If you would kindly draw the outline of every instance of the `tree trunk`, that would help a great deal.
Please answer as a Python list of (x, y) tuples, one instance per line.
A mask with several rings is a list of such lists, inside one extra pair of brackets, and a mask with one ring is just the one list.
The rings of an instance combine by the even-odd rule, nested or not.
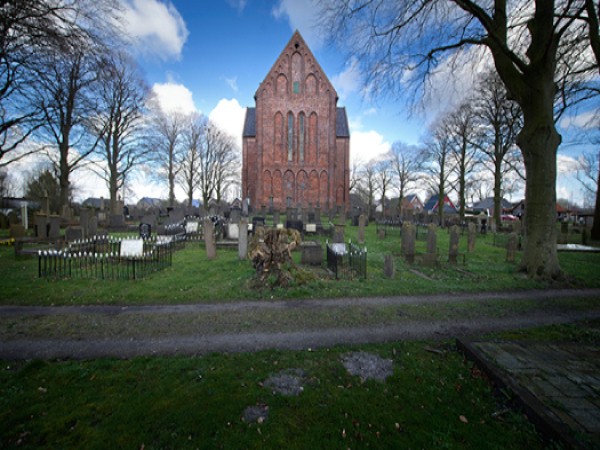
[[(502, 224), (501, 217), (501, 207), (502, 195), (501, 188), (502, 176), (501, 167), (502, 163), (502, 159), (496, 158), (494, 162), (494, 209), (493, 213), (496, 226), (496, 231), (500, 229)], [(496, 150), (496, 156), (498, 153)]]
[(596, 197), (594, 214), (593, 225), (591, 231), (591, 239), (596, 240), (600, 240), (600, 158), (598, 158), (599, 162), (599, 169), (597, 183)]
[[(526, 181), (525, 210), (525, 224), (526, 240), (521, 267), (532, 277), (547, 279), (556, 279), (561, 275), (556, 246), (556, 173), (557, 151), (561, 138), (555, 128), (552, 116), (543, 121), (543, 112), (534, 116), (535, 120), (529, 120), (526, 112), (524, 126), (517, 139), (518, 145), (522, 148), (527, 175)], [(527, 108), (533, 110), (536, 108)]]
[(60, 143), (59, 148), (60, 153), (59, 170), (60, 201), (61, 211), (55, 211), (56, 213), (60, 213), (64, 207), (69, 205), (70, 180), (70, 168), (68, 162), (69, 143), (67, 142)]

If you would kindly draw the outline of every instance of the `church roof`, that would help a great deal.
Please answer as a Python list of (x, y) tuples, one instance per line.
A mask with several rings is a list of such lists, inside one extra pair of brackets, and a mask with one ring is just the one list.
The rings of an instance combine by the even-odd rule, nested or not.
[(246, 114), (244, 123), (243, 132), (243, 137), (256, 137), (256, 107), (248, 107), (246, 110)]
[(338, 107), (336, 117), (336, 137), (350, 137), (348, 122), (346, 111), (345, 107)]

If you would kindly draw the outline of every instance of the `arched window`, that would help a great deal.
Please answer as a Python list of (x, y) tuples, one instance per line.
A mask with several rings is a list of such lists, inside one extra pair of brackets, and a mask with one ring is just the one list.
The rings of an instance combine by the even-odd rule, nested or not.
[(305, 117), (304, 113), (300, 113), (299, 118), (299, 131), (298, 136), (299, 145), (298, 143), (299, 153), (299, 161), (304, 163), (305, 153)]
[(293, 128), (293, 115), (290, 111), (288, 114), (288, 131), (287, 135), (288, 153), (288, 162), (292, 162), (293, 160), (293, 139), (294, 135)]

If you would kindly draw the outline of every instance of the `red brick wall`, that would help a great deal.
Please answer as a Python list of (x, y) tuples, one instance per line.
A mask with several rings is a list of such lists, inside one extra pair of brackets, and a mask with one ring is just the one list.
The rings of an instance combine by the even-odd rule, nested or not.
[(244, 136), (242, 184), (244, 195), (248, 195), (254, 208), (271, 205), (280, 210), (300, 204), (304, 206), (320, 204), (321, 208), (344, 207), (348, 202), (349, 168), (349, 138), (336, 138), (336, 118), (337, 96), (336, 92), (300, 35), (296, 32), (256, 92), (256, 137)]

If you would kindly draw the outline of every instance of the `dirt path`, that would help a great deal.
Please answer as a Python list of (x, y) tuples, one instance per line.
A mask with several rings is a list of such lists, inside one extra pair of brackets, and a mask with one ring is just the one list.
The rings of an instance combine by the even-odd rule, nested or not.
[(600, 289), (580, 290), (541, 290), (512, 292), (344, 299), (331, 299), (213, 304), (149, 306), (132, 306), (0, 307), (0, 359), (67, 358), (83, 359), (103, 357), (127, 358), (142, 355), (196, 355), (214, 352), (240, 352), (274, 348), (281, 349), (313, 349), (340, 344), (356, 344), (402, 340), (437, 339), (479, 335), (485, 333), (600, 318)]

